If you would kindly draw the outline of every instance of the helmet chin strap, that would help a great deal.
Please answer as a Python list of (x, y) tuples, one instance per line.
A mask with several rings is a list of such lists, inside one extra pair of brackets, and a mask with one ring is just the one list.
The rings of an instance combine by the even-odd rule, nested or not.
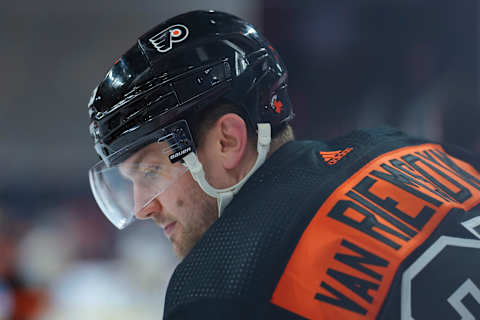
[(241, 179), (238, 183), (230, 187), (223, 189), (216, 189), (209, 184), (205, 178), (205, 173), (202, 166), (196, 154), (193, 151), (183, 158), (185, 164), (191, 173), (193, 178), (200, 186), (203, 191), (212, 197), (217, 198), (218, 210), (218, 217), (220, 217), (223, 211), (232, 200), (234, 195), (239, 192), (239, 191), (249, 178), (265, 161), (270, 148), (271, 136), (271, 127), (269, 123), (258, 123), (258, 137), (257, 148), (258, 156), (254, 165), (247, 175)]

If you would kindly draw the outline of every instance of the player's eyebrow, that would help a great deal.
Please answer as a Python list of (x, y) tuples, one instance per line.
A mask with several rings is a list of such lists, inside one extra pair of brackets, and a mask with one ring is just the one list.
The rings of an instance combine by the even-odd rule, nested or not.
[(120, 164), (120, 169), (122, 166), (122, 164), (126, 166), (128, 162), (128, 166), (123, 170), (127, 171), (124, 173), (127, 175), (131, 175), (135, 170), (132, 168), (137, 167), (138, 167), (138, 164), (142, 162), (146, 157), (148, 154), (149, 153), (144, 150), (136, 154), (131, 158), (124, 162), (125, 163)]
[(140, 163), (145, 159), (148, 154), (149, 153), (145, 151), (141, 151), (140, 154), (134, 156), (134, 157), (131, 162), (134, 164), (136, 164)]

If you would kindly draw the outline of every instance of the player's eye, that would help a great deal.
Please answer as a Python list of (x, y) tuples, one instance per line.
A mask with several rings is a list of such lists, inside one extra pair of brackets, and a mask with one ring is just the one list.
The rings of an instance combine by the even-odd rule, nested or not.
[(162, 174), (162, 170), (161, 166), (157, 165), (152, 165), (154, 166), (150, 166), (143, 168), (142, 169), (142, 173), (144, 178), (153, 178), (157, 177)]

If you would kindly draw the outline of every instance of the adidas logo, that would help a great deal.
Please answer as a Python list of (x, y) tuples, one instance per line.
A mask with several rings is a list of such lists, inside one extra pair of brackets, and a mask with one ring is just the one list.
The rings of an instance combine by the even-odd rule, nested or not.
[(320, 155), (323, 157), (324, 161), (330, 165), (334, 165), (346, 155), (353, 150), (353, 147), (349, 147), (343, 150), (324, 152), (320, 151)]

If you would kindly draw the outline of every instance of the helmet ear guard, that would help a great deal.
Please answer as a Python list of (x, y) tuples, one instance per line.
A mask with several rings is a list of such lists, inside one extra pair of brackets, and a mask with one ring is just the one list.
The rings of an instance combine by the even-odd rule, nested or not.
[(288, 75), (286, 69), (281, 67), (283, 64), (279, 59), (278, 55), (272, 56), (267, 49), (262, 48), (243, 57), (243, 60), (247, 62), (247, 67), (241, 74), (237, 74), (237, 76), (232, 83), (232, 89), (223, 96), (233, 104), (241, 106), (245, 111), (251, 126), (256, 129), (258, 123), (270, 123), (273, 135), (284, 128), (286, 124), (294, 118), (294, 114), (288, 94), (287, 87), (287, 81)]

